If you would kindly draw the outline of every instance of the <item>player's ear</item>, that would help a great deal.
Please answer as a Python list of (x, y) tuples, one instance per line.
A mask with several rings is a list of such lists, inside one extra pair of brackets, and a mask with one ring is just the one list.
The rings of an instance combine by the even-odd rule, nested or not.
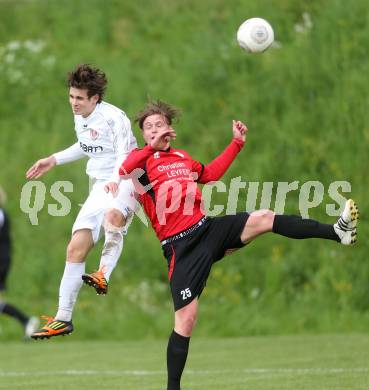
[(96, 94), (92, 96), (91, 99), (94, 103), (97, 103), (100, 97), (100, 95), (98, 94)]

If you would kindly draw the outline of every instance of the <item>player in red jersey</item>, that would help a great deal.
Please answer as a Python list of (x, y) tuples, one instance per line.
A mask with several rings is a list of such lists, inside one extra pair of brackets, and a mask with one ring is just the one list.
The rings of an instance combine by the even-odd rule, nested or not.
[(162, 245), (163, 251), (168, 263), (168, 274), (175, 311), (174, 322), (174, 329), (169, 339), (167, 351), (168, 390), (179, 390), (181, 378), (188, 352), (190, 337), (196, 322), (199, 297), (204, 287), (213, 263), (223, 258), (226, 252), (242, 247), (263, 233), (272, 232), (291, 238), (320, 238), (333, 240), (346, 245), (353, 244), (356, 240), (356, 227), (358, 216), (356, 204), (351, 200), (347, 201), (342, 215), (335, 225), (325, 224), (309, 219), (303, 219), (299, 216), (277, 215), (272, 210), (261, 210), (250, 213), (245, 212), (226, 216), (211, 218), (206, 217), (202, 207), (202, 198), (197, 183), (206, 183), (220, 179), (245, 144), (248, 128), (240, 121), (233, 121), (232, 129), (233, 135), (232, 141), (220, 155), (209, 164), (204, 165), (195, 160), (185, 151), (171, 148), (170, 142), (176, 138), (176, 133), (171, 125), (178, 111), (162, 101), (150, 102), (145, 109), (137, 115), (136, 120), (141, 128), (146, 147), (134, 150), (123, 163), (119, 174), (125, 178), (132, 177), (136, 183), (136, 189), (139, 194), (140, 200)]

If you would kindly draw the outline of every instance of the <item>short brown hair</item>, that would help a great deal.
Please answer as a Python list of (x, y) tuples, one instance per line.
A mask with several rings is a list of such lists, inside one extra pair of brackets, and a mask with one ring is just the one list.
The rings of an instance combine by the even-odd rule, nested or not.
[(166, 118), (169, 125), (171, 125), (173, 120), (179, 117), (180, 113), (179, 109), (164, 102), (159, 100), (155, 101), (150, 101), (147, 105), (143, 110), (136, 114), (135, 121), (139, 126), (142, 130), (145, 119), (149, 116), (157, 114), (162, 115)]
[(67, 82), (69, 87), (87, 90), (87, 94), (89, 98), (97, 94), (99, 97), (98, 103), (101, 102), (105, 92), (107, 83), (107, 79), (105, 73), (98, 68), (94, 68), (88, 64), (79, 64), (75, 70), (68, 73), (68, 77)]

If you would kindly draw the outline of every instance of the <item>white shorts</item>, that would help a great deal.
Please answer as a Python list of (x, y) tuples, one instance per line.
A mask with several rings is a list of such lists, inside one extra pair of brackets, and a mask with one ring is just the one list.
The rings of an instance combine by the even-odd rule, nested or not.
[(128, 227), (132, 220), (133, 216), (139, 205), (135, 197), (134, 186), (131, 180), (122, 180), (119, 186), (119, 191), (117, 197), (113, 197), (112, 193), (105, 193), (104, 186), (109, 182), (104, 180), (97, 180), (94, 184), (88, 197), (82, 207), (76, 219), (72, 229), (72, 234), (78, 230), (85, 229), (90, 229), (92, 234), (93, 240), (96, 243), (99, 239), (101, 227), (103, 223), (106, 209), (113, 208), (119, 210), (127, 220), (123, 233), (126, 234)]

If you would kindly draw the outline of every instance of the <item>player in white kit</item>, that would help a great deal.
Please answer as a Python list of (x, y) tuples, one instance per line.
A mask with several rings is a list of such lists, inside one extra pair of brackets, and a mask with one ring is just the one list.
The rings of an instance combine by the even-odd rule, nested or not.
[[(55, 317), (46, 317), (47, 323), (39, 330), (33, 334), (32, 338), (37, 339), (69, 334), (73, 331), (72, 316), (73, 308), (83, 281), (94, 288), (98, 294), (106, 294), (110, 276), (117, 263), (123, 248), (123, 237), (134, 214), (137, 203), (132, 182), (121, 181), (119, 177), (119, 167), (131, 151), (138, 146), (131, 129), (130, 121), (122, 110), (101, 100), (106, 88), (107, 81), (105, 73), (84, 63), (68, 74), (69, 100), (74, 115), (75, 129), (78, 141), (67, 149), (37, 161), (26, 173), (27, 179), (37, 179), (56, 165), (60, 165), (80, 159), (86, 156), (89, 158), (86, 170), (92, 184), (91, 192), (80, 210), (72, 229), (72, 236), (67, 248), (65, 269), (60, 285), (58, 310)], [(104, 226), (105, 238), (98, 272), (85, 274), (85, 258), (99, 238), (101, 226)]]

